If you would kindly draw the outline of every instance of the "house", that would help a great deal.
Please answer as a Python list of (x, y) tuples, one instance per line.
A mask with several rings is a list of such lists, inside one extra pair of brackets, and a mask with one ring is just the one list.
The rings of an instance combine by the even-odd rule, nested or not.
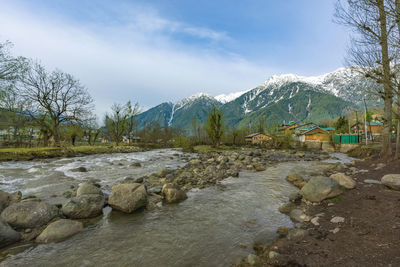
[[(382, 122), (373, 120), (375, 121), (368, 122), (370, 123), (367, 122), (367, 131), (368, 135), (378, 136), (383, 134), (384, 127)], [(363, 122), (358, 122), (351, 127), (353, 133), (362, 135), (363, 133), (364, 135), (365, 127), (365, 123)]]
[(279, 133), (284, 134), (286, 134), (295, 130), (295, 128), (300, 126), (300, 124), (293, 121), (292, 121), (287, 124), (283, 123), (285, 124), (280, 125), (278, 129)]
[(254, 133), (245, 137), (245, 141), (248, 143), (256, 144), (260, 144), (266, 141), (271, 139), (271, 136), (267, 135), (268, 134), (258, 133)]
[(318, 127), (315, 127), (306, 131), (296, 133), (300, 142), (329, 142), (331, 138), (331, 135), (329, 131), (317, 126)]

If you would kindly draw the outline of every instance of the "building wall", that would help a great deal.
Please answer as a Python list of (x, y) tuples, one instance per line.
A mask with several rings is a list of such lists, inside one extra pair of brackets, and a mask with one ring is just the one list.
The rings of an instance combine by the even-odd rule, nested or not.
[(328, 134), (322, 133), (315, 133), (317, 134), (305, 135), (305, 140), (308, 141), (330, 141), (330, 136)]

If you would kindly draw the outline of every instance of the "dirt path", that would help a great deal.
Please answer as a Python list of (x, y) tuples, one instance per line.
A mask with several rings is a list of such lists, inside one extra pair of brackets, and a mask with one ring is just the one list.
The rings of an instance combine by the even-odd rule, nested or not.
[[(364, 181), (370, 179), (379, 182), (383, 175), (391, 173), (400, 173), (400, 161), (394, 161), (387, 164), (383, 168), (377, 169), (378, 159), (358, 161), (353, 167), (343, 170), (349, 173), (353, 173), (351, 177), (358, 182), (355, 189), (345, 192), (342, 198), (332, 202), (327, 201), (319, 205), (309, 207), (307, 213), (312, 218), (318, 216), (318, 226), (310, 222), (302, 224), (302, 228), (308, 230), (308, 235), (298, 241), (282, 238), (276, 241), (269, 250), (265, 251), (256, 265), (265, 266), (387, 266), (400, 266), (400, 191), (390, 190), (383, 185)], [(337, 216), (344, 218), (344, 222), (332, 224), (331, 219)], [(271, 260), (270, 250), (280, 253)]]

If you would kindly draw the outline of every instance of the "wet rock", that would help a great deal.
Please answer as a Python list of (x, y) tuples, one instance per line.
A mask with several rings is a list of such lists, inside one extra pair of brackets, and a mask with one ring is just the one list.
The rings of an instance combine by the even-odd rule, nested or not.
[(144, 179), (144, 177), (126, 177), (125, 179), (124, 177), (123, 183), (143, 183)]
[(13, 202), (17, 202), (15, 201), (12, 200), (16, 200), (13, 196), (13, 195), (1, 190), (0, 191), (0, 213)]
[(150, 194), (154, 193), (155, 194), (160, 194), (162, 191), (162, 186), (154, 186), (147, 190), (148, 193)]
[(342, 192), (339, 187), (339, 184), (334, 180), (327, 177), (322, 177), (316, 176), (318, 177), (312, 177), (309, 181), (300, 191), (300, 192), (306, 200), (313, 202), (319, 202), (325, 199), (331, 198), (341, 194)]
[(290, 212), (294, 209), (296, 209), (297, 206), (295, 204), (291, 203), (287, 203), (283, 204), (279, 209), (279, 213), (280, 212), (287, 215), (291, 213)]
[(166, 169), (162, 169), (158, 171), (156, 175), (159, 177), (164, 177), (171, 172), (170, 170)]
[(162, 193), (164, 196), (166, 202), (169, 203), (177, 203), (186, 199), (187, 199), (187, 196), (185, 192), (179, 188), (179, 186), (169, 183), (170, 184), (165, 184), (162, 189)]
[(78, 196), (92, 194), (103, 195), (101, 189), (92, 184), (82, 184), (77, 190), (76, 195)]
[(76, 172), (87, 172), (88, 171), (86, 167), (80, 166), (82, 167), (74, 168), (76, 169), (72, 169), (69, 171)]
[(239, 171), (233, 170), (229, 170), (225, 173), (229, 176), (232, 177), (239, 177)]
[(388, 175), (384, 175), (381, 179), (381, 182), (385, 185), (392, 189), (396, 190), (400, 190), (400, 174), (386, 174)]
[(335, 173), (330, 176), (331, 179), (333, 179), (338, 182), (339, 185), (342, 186), (347, 189), (351, 189), (355, 188), (356, 184), (356, 183), (352, 178), (348, 176), (343, 173)]
[(147, 202), (146, 209), (151, 211), (157, 209), (158, 205), (162, 200), (162, 196), (155, 194), (151, 194), (153, 195), (148, 196), (148, 200)]
[(271, 245), (274, 240), (278, 238), (278, 234), (270, 229), (266, 229), (264, 230), (263, 230), (257, 234), (254, 240), (253, 246), (255, 250), (264, 250), (269, 246)]
[(66, 217), (74, 219), (82, 219), (95, 217), (101, 214), (105, 203), (105, 199), (103, 195), (93, 194), (88, 194), (86, 195), (82, 195), (74, 197), (68, 200), (62, 207), (62, 212)]
[(280, 237), (285, 237), (287, 236), (289, 232), (292, 228), (283, 226), (282, 226), (278, 228), (277, 232)]
[(202, 161), (201, 163), (201, 160), (198, 159), (194, 159), (189, 161), (189, 165), (193, 167), (201, 165)]
[(137, 183), (131, 184), (120, 184), (112, 186), (112, 191), (109, 197), (108, 204), (114, 209), (127, 213), (131, 213), (140, 208), (146, 206), (147, 202), (147, 193), (146, 188), (144, 185)]
[(16, 229), (35, 228), (46, 224), (54, 218), (58, 216), (59, 212), (58, 208), (45, 202), (37, 201), (29, 201), (23, 202), (15, 203), (6, 208), (1, 214), (1, 218), (7, 223), (11, 226)]
[(255, 164), (255, 170), (258, 172), (264, 171), (267, 169), (261, 164)]
[(19, 241), (21, 237), (20, 234), (10, 227), (7, 223), (2, 220), (0, 220), (0, 248), (11, 244)]
[(252, 266), (256, 265), (259, 261), (259, 257), (258, 256), (253, 254), (249, 254), (246, 258), (245, 260), (246, 262), (247, 263)]
[(137, 162), (135, 162), (131, 164), (128, 166), (135, 167), (141, 167), (142, 166), (141, 163)]
[(293, 203), (299, 203), (301, 201), (302, 197), (302, 195), (298, 192), (293, 192), (295, 193), (291, 193), (289, 196), (289, 201)]
[(304, 239), (304, 237), (308, 235), (308, 232), (306, 230), (300, 229), (293, 229), (288, 233), (287, 237), (289, 240), (298, 241)]
[(289, 214), (290, 218), (294, 221), (301, 222), (309, 221), (310, 220), (309, 216), (306, 215), (302, 210), (298, 209), (293, 209)]
[(298, 174), (294, 173), (290, 173), (285, 179), (292, 184), (300, 189), (306, 184), (306, 181), (304, 181), (303, 177), (302, 177)]
[(48, 225), (41, 234), (37, 237), (35, 241), (38, 243), (44, 243), (59, 242), (63, 241), (76, 234), (83, 230), (83, 225), (81, 222), (65, 219), (61, 219)]

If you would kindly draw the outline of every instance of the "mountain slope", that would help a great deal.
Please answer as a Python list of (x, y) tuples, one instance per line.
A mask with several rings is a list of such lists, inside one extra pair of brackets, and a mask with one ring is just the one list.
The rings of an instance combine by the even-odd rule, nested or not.
[(248, 127), (254, 125), (256, 125), (259, 119), (263, 119), (267, 122), (276, 122), (280, 123), (283, 121), (302, 121), (315, 122), (332, 119), (342, 115), (342, 110), (349, 106), (354, 106), (354, 104), (332, 95), (324, 92), (318, 92), (311, 90), (307, 90), (300, 92), (290, 99), (283, 99), (273, 104), (258, 110), (246, 116), (238, 123), (237, 127)]

